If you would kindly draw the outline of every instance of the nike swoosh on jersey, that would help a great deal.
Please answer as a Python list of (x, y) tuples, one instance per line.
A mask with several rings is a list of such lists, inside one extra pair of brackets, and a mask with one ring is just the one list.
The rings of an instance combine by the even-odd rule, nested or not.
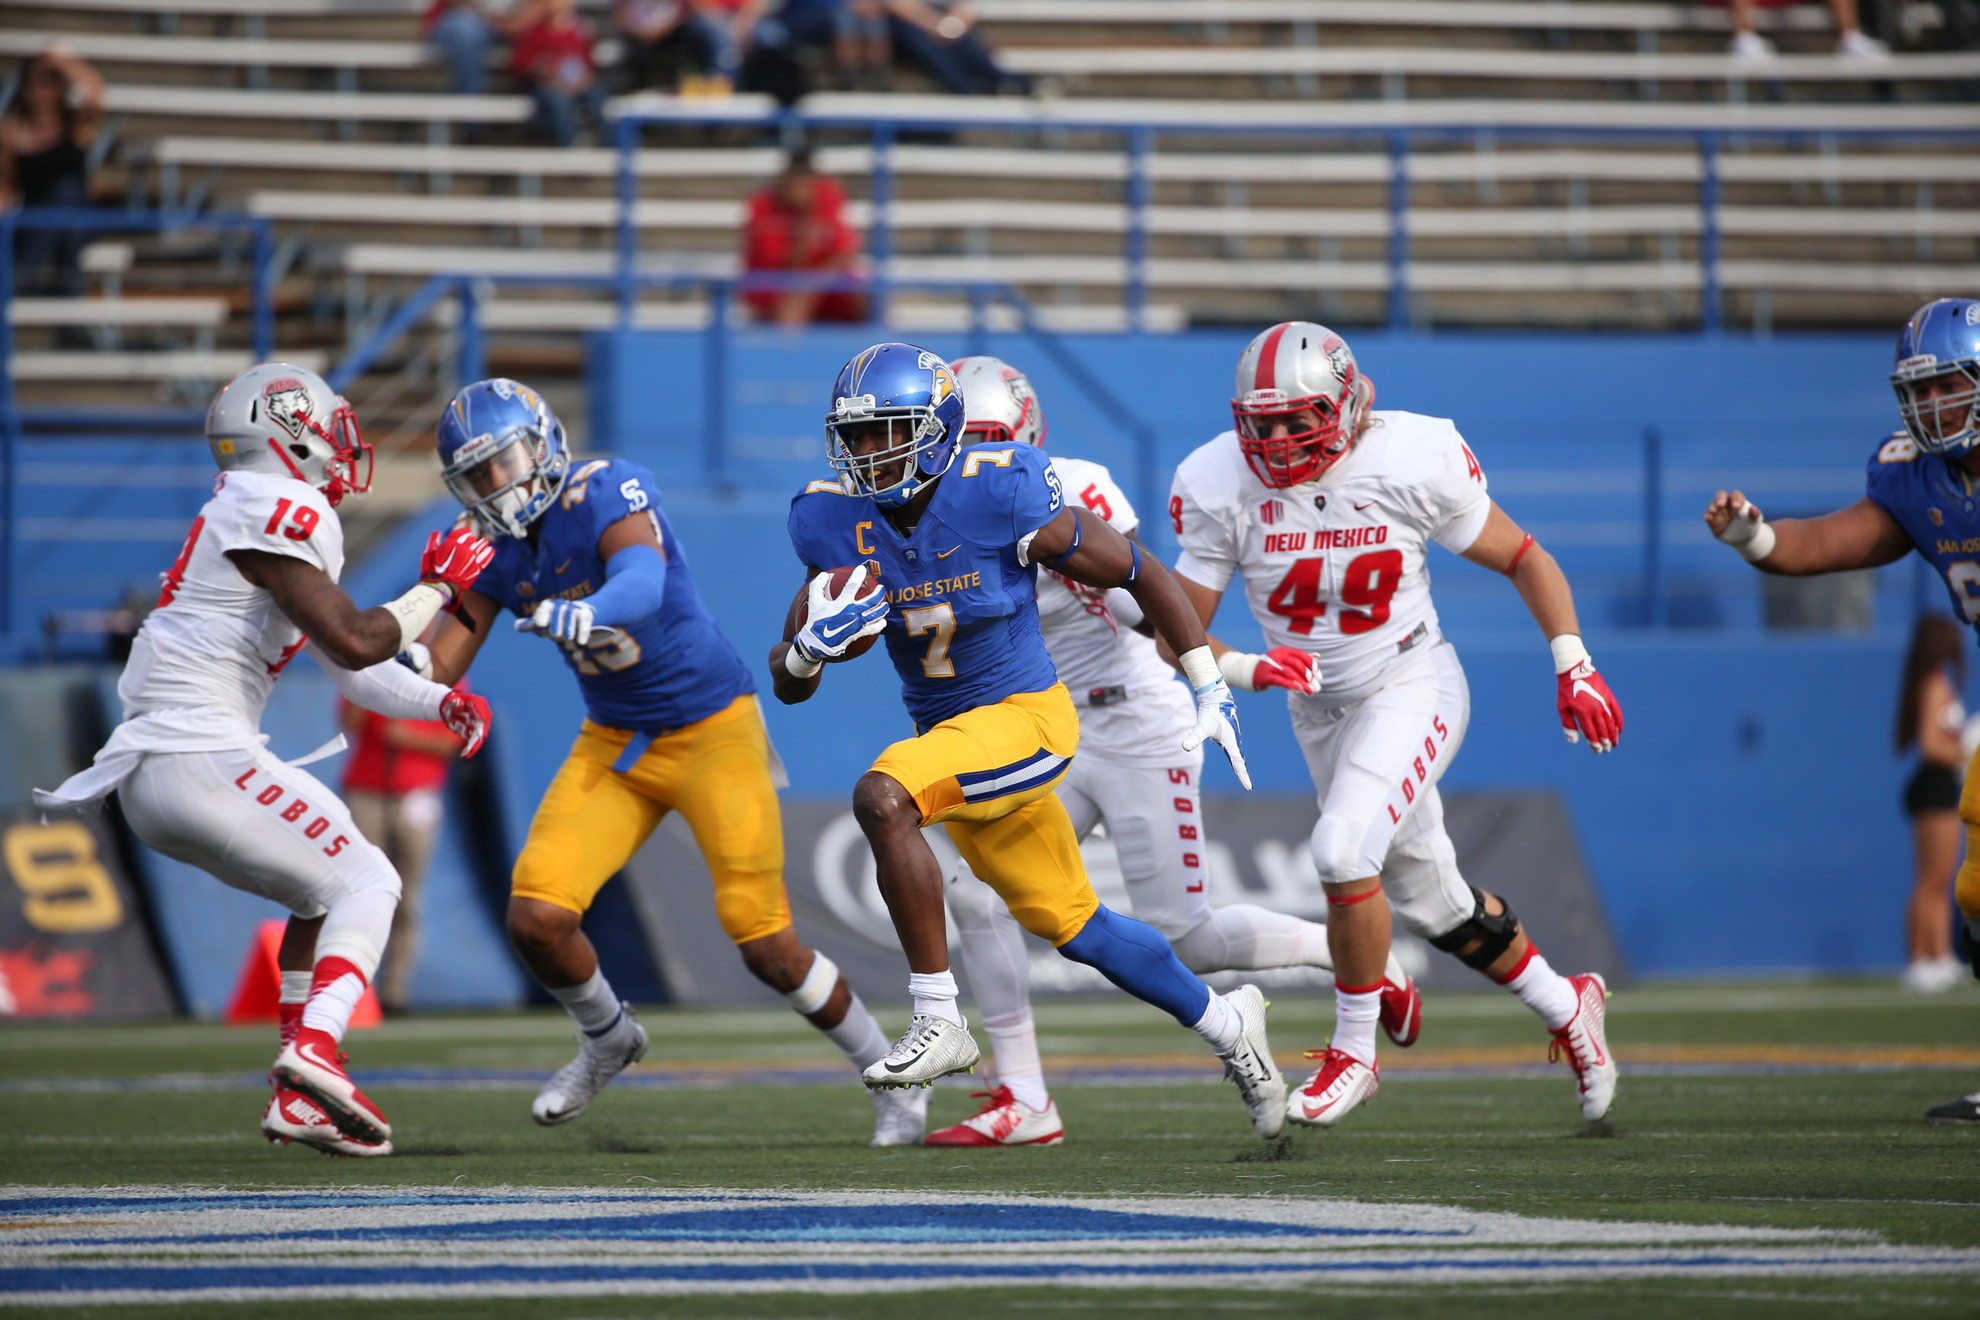
[(1353, 506), (1355, 511), (1364, 511), (1374, 506), (1375, 501), (1371, 501), (1364, 504), (1357, 504)]
[(935, 557), (938, 559), (944, 559), (953, 554), (962, 547), (959, 545), (947, 551), (937, 553)]
[(567, 558), (562, 564), (558, 565), (554, 571), (559, 574), (563, 573), (569, 566), (573, 559)]

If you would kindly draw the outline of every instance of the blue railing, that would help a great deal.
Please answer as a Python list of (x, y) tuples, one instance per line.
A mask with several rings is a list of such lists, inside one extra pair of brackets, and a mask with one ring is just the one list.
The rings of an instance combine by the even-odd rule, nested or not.
[(0, 326), (0, 636), (13, 632), (19, 516), (18, 502), (19, 444), (24, 428), (39, 423), (62, 428), (85, 426), (143, 429), (155, 422), (159, 410), (126, 410), (22, 407), (16, 402), (12, 306), (16, 292), (15, 237), (22, 230), (56, 230), (82, 234), (208, 231), (249, 235), (251, 240), (252, 300), (252, 349), (258, 361), (274, 355), (273, 277), (273, 224), (268, 218), (233, 213), (171, 214), (92, 208), (27, 208), (0, 215), (0, 312), (6, 319)]
[(1410, 259), (1411, 157), (1420, 146), (1472, 142), (1537, 141), (1687, 145), (1698, 154), (1700, 330), (1714, 335), (1723, 329), (1720, 155), (1728, 145), (1760, 141), (1831, 146), (1846, 141), (1914, 142), (1925, 145), (1980, 142), (1980, 124), (1964, 127), (1798, 127), (1765, 125), (1702, 129), (1658, 125), (1589, 127), (1488, 122), (1407, 125), (1345, 124), (1313, 120), (1156, 123), (1096, 114), (1025, 119), (887, 111), (864, 113), (796, 107), (774, 112), (683, 106), (662, 113), (629, 108), (619, 114), (614, 132), (618, 155), (616, 251), (622, 324), (630, 319), (639, 256), (637, 150), (646, 127), (773, 126), (787, 142), (817, 130), (866, 133), (873, 149), (868, 250), (874, 265), (872, 293), (880, 320), (895, 281), (889, 272), (895, 248), (890, 213), (895, 188), (888, 150), (904, 132), (1038, 134), (1053, 132), (1087, 134), (1120, 140), (1126, 165), (1125, 296), (1129, 330), (1145, 331), (1150, 280), (1148, 212), (1153, 196), (1149, 164), (1158, 139), (1238, 138), (1346, 142), (1385, 149), (1388, 162), (1387, 323), (1392, 333), (1410, 332)]

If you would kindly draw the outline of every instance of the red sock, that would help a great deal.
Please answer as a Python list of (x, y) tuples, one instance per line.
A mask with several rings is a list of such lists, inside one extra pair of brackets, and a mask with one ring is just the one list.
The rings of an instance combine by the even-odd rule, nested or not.
[(367, 985), (367, 978), (356, 966), (344, 958), (333, 955), (319, 959), (315, 965), (310, 992), (301, 1021), (301, 1030), (323, 1031), (334, 1042), (340, 1042), (351, 1016)]

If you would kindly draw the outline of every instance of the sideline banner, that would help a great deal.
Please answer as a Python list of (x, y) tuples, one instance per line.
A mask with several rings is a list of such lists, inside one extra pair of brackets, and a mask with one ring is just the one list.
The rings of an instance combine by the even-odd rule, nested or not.
[[(1446, 823), (1466, 879), (1509, 900), (1548, 959), (1564, 972), (1600, 971), (1615, 985), (1627, 971), (1579, 848), (1564, 803), (1552, 792), (1445, 793)], [(878, 1003), (905, 1003), (907, 968), (875, 881), (875, 863), (847, 803), (786, 798), (783, 803), (787, 883), (797, 932), (839, 964), (864, 999)], [(637, 909), (674, 1001), (706, 1004), (776, 1003), (779, 997), (750, 977), (716, 919), (708, 872), (684, 823), (671, 814), (626, 869)], [(1318, 814), (1311, 796), (1255, 794), (1204, 798), (1207, 882), (1213, 905), (1246, 901), (1314, 920), (1325, 920), (1325, 904), (1306, 842)], [(1099, 975), (1032, 939), (1033, 993), (1116, 993)], [(1426, 986), (1481, 989), (1489, 983), (1451, 958), (1398, 931), (1397, 956)], [(1082, 845), (1087, 869), (1102, 902), (1132, 912), (1114, 853), (1102, 827)], [(1216, 974), (1208, 979), (1221, 989), (1247, 979), (1269, 987), (1318, 989), (1332, 983), (1323, 973), (1296, 971)], [(941, 829), (926, 832), (946, 869), (956, 854)]]
[(79, 1017), (132, 1018), (176, 1015), (175, 998), (156, 956), (133, 886), (123, 872), (109, 818), (101, 814), (55, 819), (42, 825), (37, 811), (0, 811), (0, 1008), (0, 1017), (21, 1019)]

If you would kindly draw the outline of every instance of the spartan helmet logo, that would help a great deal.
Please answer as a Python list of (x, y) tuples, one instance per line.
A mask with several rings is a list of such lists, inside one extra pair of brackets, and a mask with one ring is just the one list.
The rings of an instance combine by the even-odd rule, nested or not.
[(266, 417), (287, 431), (293, 439), (298, 439), (310, 418), (311, 404), (307, 388), (295, 378), (282, 378), (269, 383), (263, 390), (263, 411)]

